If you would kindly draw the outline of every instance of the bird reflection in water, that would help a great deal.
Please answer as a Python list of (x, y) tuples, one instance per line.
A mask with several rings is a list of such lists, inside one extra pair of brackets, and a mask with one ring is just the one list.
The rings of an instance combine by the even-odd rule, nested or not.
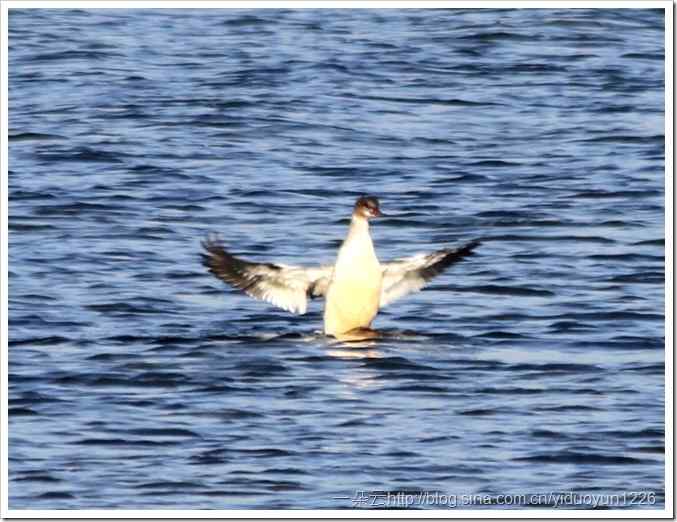
[(383, 354), (379, 350), (373, 349), (379, 344), (373, 339), (367, 339), (369, 340), (341, 341), (331, 344), (329, 349), (326, 353), (330, 356), (340, 358), (364, 359), (367, 358), (382, 358)]

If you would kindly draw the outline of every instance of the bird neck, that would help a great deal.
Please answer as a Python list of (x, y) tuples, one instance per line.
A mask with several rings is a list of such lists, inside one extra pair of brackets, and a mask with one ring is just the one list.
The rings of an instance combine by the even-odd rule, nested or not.
[(359, 274), (367, 266), (378, 265), (378, 261), (374, 249), (373, 243), (369, 231), (368, 219), (358, 215), (353, 215), (347, 236), (339, 251), (335, 267), (335, 277), (353, 277), (357, 268)]
[(357, 214), (353, 214), (352, 216), (350, 225), (346, 241), (356, 240), (361, 241), (370, 240), (369, 225), (368, 219), (362, 216)]
[(369, 224), (367, 218), (359, 215), (353, 214), (347, 236), (344, 245), (348, 251), (373, 251), (373, 245), (369, 230)]

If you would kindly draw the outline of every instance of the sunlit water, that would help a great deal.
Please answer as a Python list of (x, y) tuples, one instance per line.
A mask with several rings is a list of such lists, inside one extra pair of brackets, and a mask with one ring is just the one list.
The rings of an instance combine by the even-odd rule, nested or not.
[[(9, 306), (10, 508), (371, 508), (365, 495), (422, 491), (461, 495), (572, 492), (605, 495), (653, 491), (656, 503), (627, 502), (625, 508), (664, 506), (664, 64), (662, 11), (640, 10), (194, 10), (10, 10)], [(429, 288), (382, 311), (374, 325), (386, 333), (378, 341), (347, 346), (322, 336), (321, 302), (300, 318), (235, 293), (205, 272), (199, 261), (200, 239), (218, 231), (232, 250), (249, 259), (307, 264), (331, 262), (346, 230), (353, 199), (362, 192), (377, 195), (392, 218), (373, 223), (373, 235), (382, 260), (482, 238), (477, 254), (436, 279)]]

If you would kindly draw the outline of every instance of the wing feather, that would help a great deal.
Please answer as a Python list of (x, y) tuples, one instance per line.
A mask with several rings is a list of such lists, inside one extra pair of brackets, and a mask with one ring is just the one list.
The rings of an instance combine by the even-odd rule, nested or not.
[(450, 266), (471, 255), (480, 242), (473, 241), (455, 249), (445, 249), (427, 254), (418, 254), (414, 256), (397, 260), (383, 265), (384, 273), (380, 303), (380, 306), (385, 306), (405, 295), (422, 289), (426, 283), (445, 270)]
[(201, 255), (203, 264), (215, 277), (257, 299), (263, 300), (293, 313), (304, 314), (307, 309), (307, 298), (325, 296), (333, 268), (329, 266), (313, 267), (291, 266), (279, 264), (250, 262), (234, 256), (225, 250), (220, 240), (209, 238), (201, 243), (204, 251)]

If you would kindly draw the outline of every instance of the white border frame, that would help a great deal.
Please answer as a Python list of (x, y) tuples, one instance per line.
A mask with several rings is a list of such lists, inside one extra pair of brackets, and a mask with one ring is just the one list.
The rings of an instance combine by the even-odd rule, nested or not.
[[(1, 103), (0, 168), (0, 301), (0, 347), (1, 351), (0, 382), (2, 397), (0, 453), (1, 480), (0, 501), (2, 518), (54, 519), (105, 518), (119, 519), (158, 518), (166, 519), (185, 518), (211, 519), (216, 518), (292, 518), (296, 519), (323, 518), (543, 518), (674, 518), (673, 479), (673, 365), (674, 361), (673, 330), (673, 157), (674, 116), (673, 112), (674, 6), (672, 0), (630, 1), (555, 1), (535, 0), (503, 1), (375, 0), (357, 1), (315, 0), (191, 1), (187, 0), (95, 1), (88, 0), (42, 1), (2, 1), (0, 13), (0, 50), (2, 54), (0, 64)], [(380, 510), (374, 509), (336, 510), (84, 510), (13, 510), (8, 507), (8, 330), (8, 10), (14, 8), (164, 8), (182, 8), (436, 8), (662, 8), (665, 13), (665, 286), (665, 496), (665, 508), (661, 510), (612, 509), (608, 510), (503, 509), (447, 510)]]

